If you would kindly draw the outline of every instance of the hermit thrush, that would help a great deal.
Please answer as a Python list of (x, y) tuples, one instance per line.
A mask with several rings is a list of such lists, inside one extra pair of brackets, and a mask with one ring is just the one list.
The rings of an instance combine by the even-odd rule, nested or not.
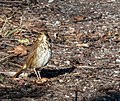
[(38, 78), (40, 79), (41, 78), (40, 73), (40, 71), (35, 70), (38, 68), (40, 68), (46, 65), (49, 61), (51, 57), (52, 52), (51, 50), (50, 39), (46, 31), (41, 31), (38, 36), (37, 40), (36, 41), (33, 45), (33, 46), (30, 51), (30, 53), (27, 58), (26, 61), (25, 65), (20, 69), (19, 69), (13, 77), (15, 78), (19, 76), (24, 70), (29, 69), (33, 69), (37, 77)]

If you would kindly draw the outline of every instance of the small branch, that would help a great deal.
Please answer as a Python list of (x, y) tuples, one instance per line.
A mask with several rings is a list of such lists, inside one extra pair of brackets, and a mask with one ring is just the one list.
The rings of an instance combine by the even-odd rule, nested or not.
[(77, 68), (86, 69), (94, 69), (92, 70), (97, 69), (114, 69), (118, 68), (119, 70), (119, 67), (108, 67), (110, 68), (104, 67), (105, 68), (100, 67), (90, 66), (77, 66)]
[(88, 69), (98, 69), (98, 67), (90, 66), (77, 66), (77, 68)]
[(88, 18), (76, 21), (74, 21), (75, 23), (80, 22), (84, 22), (89, 21), (98, 20), (102, 18), (102, 13), (99, 13), (101, 14), (97, 14), (99, 15), (91, 18)]
[(12, 62), (8, 62), (9, 64), (17, 67), (22, 68), (22, 66), (18, 64), (16, 64)]
[(22, 4), (24, 2), (20, 1), (0, 1), (0, 3), (7, 4), (9, 4), (12, 3), (10, 4), (14, 3), (18, 3)]
[[(13, 77), (16, 73), (17, 72), (0, 72), (0, 74), (3, 74), (9, 77)], [(27, 73), (22, 73), (22, 75), (21, 73), (19, 77), (28, 77), (29, 74)]]
[(56, 46), (67, 48), (71, 48), (73, 46), (67, 45), (56, 44)]
[(12, 77), (14, 75), (15, 75), (16, 72), (0, 72), (0, 74), (2, 74)]
[(0, 63), (1, 63), (7, 60), (8, 59), (13, 57), (17, 55), (14, 54), (11, 54), (7, 56), (1, 59), (0, 58)]

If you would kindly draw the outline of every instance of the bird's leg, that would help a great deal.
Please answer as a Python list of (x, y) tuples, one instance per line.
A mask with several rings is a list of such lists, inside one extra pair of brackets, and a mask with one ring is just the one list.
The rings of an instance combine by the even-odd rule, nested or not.
[(34, 71), (36, 75), (38, 80), (42, 80), (41, 79), (40, 71), (36, 71), (36, 68), (34, 68)]
[(38, 79), (38, 77), (39, 77), (37, 73), (36, 68), (34, 68), (34, 71)]
[(38, 72), (38, 78), (41, 79), (40, 71), (36, 71)]
[(36, 69), (38, 68), (35, 69), (34, 67), (34, 70), (37, 77), (36, 83), (38, 84), (42, 84), (48, 81), (48, 79), (46, 78), (41, 78), (41, 76), (40, 71), (41, 73), (41, 67), (40, 70), (37, 71)]

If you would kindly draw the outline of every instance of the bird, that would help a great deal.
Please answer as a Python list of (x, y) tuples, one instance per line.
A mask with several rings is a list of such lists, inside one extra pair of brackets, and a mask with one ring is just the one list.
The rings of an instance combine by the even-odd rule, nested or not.
[(43, 31), (39, 32), (37, 39), (34, 43), (31, 49), (30, 53), (29, 53), (25, 63), (22, 68), (21, 68), (17, 71), (13, 77), (13, 78), (17, 78), (21, 73), (27, 69), (31, 69), (34, 70), (35, 73), (38, 79), (41, 79), (40, 71), (37, 71), (37, 69), (39, 69), (43, 67), (48, 64), (49, 60), (51, 59), (52, 53), (50, 41), (51, 40), (47, 32), (48, 31)]

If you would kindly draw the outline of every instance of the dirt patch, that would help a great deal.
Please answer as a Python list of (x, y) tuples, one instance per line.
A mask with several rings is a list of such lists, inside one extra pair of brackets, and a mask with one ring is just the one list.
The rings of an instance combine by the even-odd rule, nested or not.
[(15, 81), (10, 77), (4, 74), (0, 74), (0, 99), (4, 101), (9, 101), (13, 100), (18, 101), (34, 101), (73, 101), (111, 101), (120, 100), (120, 26), (120, 4), (119, 0), (58, 0), (39, 0), (28, 2), (20, 0), (15, 1), (6, 1), (0, 2), (0, 66), (0, 72), (16, 72), (24, 63), (26, 56), (12, 56), (8, 51), (19, 45), (24, 45), (28, 50), (29, 55), (29, 48), (37, 36), (37, 32), (39, 32), (42, 28), (46, 28), (50, 37), (52, 41), (52, 51), (53, 53), (52, 58), (48, 65), (42, 69), (41, 74), (42, 78), (43, 77), (49, 78), (48, 82), (42, 85), (37, 85), (34, 81), (36, 78), (34, 72), (26, 79), (22, 79), (19, 81)]

